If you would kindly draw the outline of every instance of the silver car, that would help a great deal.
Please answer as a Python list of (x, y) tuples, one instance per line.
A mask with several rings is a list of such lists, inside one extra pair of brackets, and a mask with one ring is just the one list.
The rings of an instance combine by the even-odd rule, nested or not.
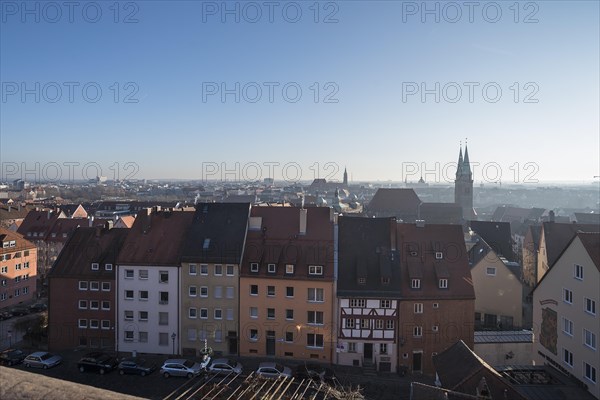
[(242, 364), (236, 361), (224, 358), (220, 358), (218, 359), (214, 359), (207, 369), (210, 374), (216, 374), (227, 375), (231, 373), (236, 374), (241, 374), (243, 370)]
[(23, 361), (24, 367), (34, 367), (46, 369), (57, 365), (62, 362), (62, 357), (57, 355), (52, 354), (47, 352), (34, 352), (26, 357)]
[(281, 377), (292, 378), (292, 372), (290, 368), (274, 362), (264, 362), (259, 364), (259, 366), (256, 372), (257, 375), (269, 378), (277, 378)]
[(205, 369), (205, 365), (190, 360), (182, 359), (169, 359), (164, 362), (159, 372), (166, 378), (173, 376), (179, 376), (191, 378), (200, 375)]

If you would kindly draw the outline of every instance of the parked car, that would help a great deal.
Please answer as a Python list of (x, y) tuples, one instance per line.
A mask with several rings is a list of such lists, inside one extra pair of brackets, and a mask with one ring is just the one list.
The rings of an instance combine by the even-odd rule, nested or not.
[(16, 349), (9, 349), (0, 353), (0, 364), (10, 366), (20, 363), (25, 359), (26, 355), (23, 351)]
[(92, 352), (83, 356), (79, 361), (77, 365), (80, 372), (90, 371), (99, 372), (100, 374), (104, 374), (111, 371), (116, 368), (118, 364), (117, 359), (105, 353), (99, 352)]
[(10, 311), (6, 310), (0, 312), (0, 321), (4, 320), (9, 319), (12, 317), (12, 313)]
[(133, 358), (125, 359), (120, 362), (118, 366), (119, 373), (122, 375), (127, 374), (137, 374), (143, 376), (145, 376), (151, 373), (156, 369), (156, 365), (150, 363), (143, 359)]
[(207, 365), (184, 359), (169, 359), (165, 361), (160, 370), (160, 373), (166, 378), (173, 376), (181, 376), (191, 378), (199, 375), (204, 371)]
[(9, 312), (10, 312), (12, 316), (21, 316), (28, 315), (29, 313), (29, 308), (21, 306), (17, 306), (19, 307), (15, 307), (11, 308)]
[(256, 374), (264, 377), (271, 378), (288, 377), (286, 378), (292, 377), (292, 372), (290, 368), (274, 362), (264, 362), (260, 363), (258, 369), (256, 370)]
[(218, 374), (227, 375), (232, 373), (235, 374), (241, 374), (243, 370), (242, 364), (234, 360), (223, 358), (215, 359), (207, 366), (207, 371), (212, 374)]
[(40, 351), (42, 352), (35, 352), (27, 356), (23, 361), (25, 367), (34, 367), (47, 369), (57, 365), (62, 362), (62, 357), (51, 353)]
[(38, 303), (34, 304), (29, 307), (30, 311), (30, 312), (35, 313), (45, 311), (47, 310), (47, 305), (43, 303)]
[(325, 382), (330, 383), (334, 383), (337, 379), (332, 369), (316, 364), (308, 363), (310, 364), (302, 364), (297, 367), (294, 372), (294, 377), (300, 379), (311, 379), (315, 381)]

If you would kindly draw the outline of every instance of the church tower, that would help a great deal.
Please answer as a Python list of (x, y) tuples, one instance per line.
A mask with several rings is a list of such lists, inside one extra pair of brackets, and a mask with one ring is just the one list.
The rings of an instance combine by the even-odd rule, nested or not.
[(347, 187), (348, 183), (348, 176), (346, 168), (345, 168), (343, 176), (343, 183), (344, 187)]
[(475, 219), (475, 215), (473, 207), (473, 186), (472, 171), (471, 171), (467, 145), (465, 143), (465, 151), (463, 159), (462, 146), (460, 148), (455, 183), (455, 203), (461, 206), (463, 211), (463, 220), (471, 220)]

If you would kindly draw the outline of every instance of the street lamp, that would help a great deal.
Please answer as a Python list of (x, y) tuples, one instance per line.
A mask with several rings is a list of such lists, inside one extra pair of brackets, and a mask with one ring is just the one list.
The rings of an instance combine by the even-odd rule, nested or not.
[(176, 333), (172, 333), (171, 337), (173, 345), (173, 355), (177, 354), (175, 352), (175, 343)]

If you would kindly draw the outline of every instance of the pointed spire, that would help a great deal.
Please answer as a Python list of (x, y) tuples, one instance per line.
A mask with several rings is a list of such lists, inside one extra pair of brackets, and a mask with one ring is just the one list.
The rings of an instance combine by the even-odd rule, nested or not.
[(466, 141), (465, 146), (465, 152), (463, 166), (463, 173), (470, 176), (471, 174), (470, 164), (468, 152), (467, 143)]
[(458, 161), (457, 166), (456, 176), (457, 178), (462, 175), (463, 161), (462, 146), (462, 142), (460, 142), (460, 146), (459, 157)]

